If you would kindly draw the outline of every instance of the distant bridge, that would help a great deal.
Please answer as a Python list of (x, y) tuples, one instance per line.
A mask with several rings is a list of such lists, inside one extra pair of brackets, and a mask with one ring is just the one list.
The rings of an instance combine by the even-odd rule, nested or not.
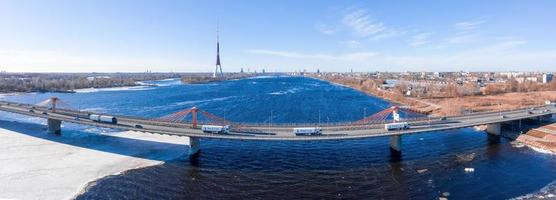
[[(235, 123), (202, 110), (195, 107), (154, 119), (147, 119), (138, 117), (109, 115), (117, 118), (117, 123), (108, 123), (91, 120), (89, 116), (93, 114), (104, 115), (108, 114), (89, 112), (76, 110), (56, 97), (53, 97), (35, 105), (4, 101), (0, 101), (0, 111), (3, 111), (47, 119), (49, 132), (60, 134), (62, 121), (79, 124), (116, 129), (189, 137), (190, 145), (189, 155), (193, 155), (199, 152), (200, 143), (199, 138), (210, 138), (252, 140), (286, 140), (291, 141), (314, 140), (338, 140), (390, 136), (390, 146), (394, 153), (401, 153), (401, 135), (463, 128), (483, 125), (487, 125), (487, 133), (494, 135), (500, 135), (502, 122), (518, 121), (525, 119), (546, 119), (556, 113), (556, 108), (554, 104), (521, 109), (492, 112), (481, 112), (449, 117), (426, 117), (426, 115), (419, 115), (409, 108), (401, 107), (392, 107), (355, 122), (335, 124), (263, 124)], [(226, 134), (204, 133), (199, 126), (208, 124), (223, 125), (231, 125), (231, 131)], [(323, 130), (321, 135), (302, 136), (295, 135), (292, 130), (297, 127), (319, 127)], [(407, 122), (411, 128), (403, 130), (385, 130), (384, 125), (393, 121), (398, 122)], [(412, 117), (401, 119), (399, 112), (403, 112)]]

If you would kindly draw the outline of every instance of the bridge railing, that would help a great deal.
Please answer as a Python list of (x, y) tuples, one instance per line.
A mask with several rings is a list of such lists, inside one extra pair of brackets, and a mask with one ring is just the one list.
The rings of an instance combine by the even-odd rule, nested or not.
[(475, 112), (457, 115), (448, 116), (446, 116), (451, 118), (466, 117), (479, 115), (490, 114), (494, 114), (504, 112), (522, 111), (526, 111), (532, 108), (538, 108), (547, 106), (545, 105), (536, 105), (538, 106), (532, 105), (534, 106), (528, 106), (520, 108), (517, 108), (499, 111), (493, 111)]
[[(285, 128), (304, 127), (302, 126), (311, 127), (318, 126), (322, 127), (350, 129), (357, 129), (362, 127), (369, 128), (368, 126), (376, 126), (381, 124), (393, 122), (393, 120), (384, 120), (386, 121), (375, 122), (371, 122), (360, 124), (352, 122), (332, 122), (310, 123), (255, 123), (257, 122), (232, 123), (231, 126), (244, 127), (268, 127), (269, 129), (276, 128)], [(136, 120), (141, 123), (145, 123), (183, 128), (192, 128), (194, 124), (187, 122), (168, 122), (142, 117), (113, 114), (98, 112), (74, 110), (72, 109), (58, 108), (57, 112), (63, 113), (84, 114), (82, 115), (91, 114), (97, 114), (113, 116), (117, 118), (124, 118), (131, 121)], [(501, 112), (524, 111), (533, 108), (545, 107), (545, 105), (540, 105), (536, 106), (534, 105), (521, 108), (510, 109), (510, 110), (497, 111), (477, 112), (457, 115), (447, 116), (445, 117), (453, 118), (470, 117), (478, 115), (493, 114)], [(416, 117), (412, 118), (404, 118), (403, 122), (421, 122), (441, 120), (444, 117)], [(46, 110), (49, 108), (31, 104), (11, 102), (7, 101), (0, 101), (1, 103), (8, 104), (12, 104), (20, 106), (34, 107)], [(199, 121), (199, 124), (215, 124), (211, 122)]]

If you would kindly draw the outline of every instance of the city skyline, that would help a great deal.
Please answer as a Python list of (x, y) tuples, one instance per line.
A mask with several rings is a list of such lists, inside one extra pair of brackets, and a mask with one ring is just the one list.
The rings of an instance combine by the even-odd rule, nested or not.
[(142, 72), (149, 70), (163, 72), (213, 72), (216, 48), (214, 34), (217, 21), (220, 26), (221, 57), (225, 60), (224, 72), (238, 72), (242, 69), (277, 71), (315, 70), (331, 71), (457, 71), (553, 71), (556, 64), (556, 48), (552, 47), (556, 30), (551, 21), (556, 15), (552, 10), (556, 7), (556, 2), (539, 1), (535, 4), (517, 1), (499, 1), (486, 4), (479, 2), (429, 2), (389, 4), (385, 1), (368, 3), (352, 1), (335, 2), (307, 1), (302, 3), (294, 1), (281, 1), (279, 5), (268, 2), (250, 1), (233, 2), (221, 1), (196, 2), (192, 1), (100, 1), (17, 1), (5, 0), (0, 2), (0, 70), (11, 72)]

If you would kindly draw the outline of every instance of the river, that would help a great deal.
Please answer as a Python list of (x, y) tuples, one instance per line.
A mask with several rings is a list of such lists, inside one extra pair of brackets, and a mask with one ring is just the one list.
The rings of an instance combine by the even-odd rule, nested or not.
[[(202, 139), (200, 156), (191, 159), (185, 156), (156, 166), (133, 170), (117, 175), (100, 178), (76, 199), (409, 199), (436, 199), (444, 195), (451, 199), (504, 199), (532, 194), (553, 186), (556, 179), (556, 161), (552, 155), (537, 152), (526, 147), (517, 147), (504, 138), (498, 143), (490, 142), (484, 132), (468, 128), (464, 129), (404, 136), (402, 141), (403, 153), (401, 160), (391, 158), (389, 150), (389, 138), (373, 138), (356, 140), (287, 142), (269, 141), (247, 141)], [(83, 90), (73, 94), (33, 93), (3, 97), (10, 101), (36, 103), (55, 95), (76, 109), (153, 118), (158, 117), (195, 106), (231, 121), (265, 123), (326, 123), (354, 121), (391, 106), (389, 102), (359, 92), (352, 89), (318, 80), (300, 77), (258, 77), (210, 84), (185, 85), (176, 80), (153, 81), (158, 87), (140, 87), (111, 89)], [(93, 134), (110, 132), (115, 130), (85, 127), (66, 123), (63, 129), (82, 130), (82, 134)], [(23, 121), (30, 119), (14, 115), (8, 116)], [(474, 168), (474, 172), (465, 172), (463, 168)]]

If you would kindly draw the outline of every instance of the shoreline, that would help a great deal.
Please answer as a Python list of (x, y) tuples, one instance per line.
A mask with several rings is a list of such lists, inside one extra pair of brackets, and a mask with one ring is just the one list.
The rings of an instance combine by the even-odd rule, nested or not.
[(166, 79), (146, 81), (137, 81), (135, 85), (131, 86), (121, 86), (103, 87), (99, 87), (81, 88), (72, 90), (64, 91), (40, 91), (18, 92), (12, 92), (0, 93), (0, 98), (4, 97), (5, 96), (12, 96), (25, 94), (42, 93), (70, 93), (68, 94), (76, 93), (84, 93), (104, 91), (109, 91), (132, 90), (141, 90), (156, 87), (165, 86), (163, 85), (153, 84), (147, 83), (145, 82), (162, 81), (170, 81), (174, 80), (178, 81), (181, 79), (177, 78), (170, 78)]
[(221, 82), (228, 81), (238, 80), (264, 76), (278, 76), (282, 74), (244, 74), (230, 73), (232, 74), (227, 74), (223, 77), (219, 77), (215, 78), (211, 76), (185, 76), (180, 79), (183, 84), (205, 84)]
[(80, 186), (77, 192), (70, 198), (68, 199), (75, 199), (80, 196), (87, 193), (88, 192), (90, 188), (95, 186), (99, 180), (113, 176), (117, 176), (122, 175), (130, 171), (135, 170), (139, 170), (145, 168), (159, 166), (164, 165), (166, 162), (178, 159), (178, 157), (175, 158), (163, 161), (161, 163), (151, 164), (153, 165), (138, 166), (134, 168), (125, 169), (125, 170), (117, 172), (116, 173), (103, 176), (92, 179), (81, 185)]
[(537, 105), (543, 105), (545, 100), (552, 102), (556, 102), (556, 91), (543, 91), (515, 92), (499, 94), (480, 95), (456, 97), (428, 98), (410, 97), (387, 90), (379, 89), (375, 79), (360, 79), (352, 77), (318, 76), (306, 76), (309, 77), (349, 87), (360, 92), (384, 99), (394, 103), (411, 107), (414, 111), (425, 113), (436, 116), (449, 116), (458, 115), (466, 113), (481, 112), (497, 111), (501, 109), (510, 109), (525, 108)]
[[(426, 104), (424, 105), (419, 105), (420, 109), (414, 109), (417, 111), (423, 113), (430, 113), (436, 109), (438, 109), (437, 105), (434, 105), (430, 103), (424, 102), (420, 100), (412, 98), (402, 98), (408, 101), (413, 102), (413, 104), (411, 103), (396, 99), (383, 93), (391, 93), (387, 91), (366, 90), (360, 87), (355, 86), (350, 84), (346, 81), (343, 82), (334, 80), (325, 77), (303, 76), (310, 78), (319, 80), (327, 82), (334, 85), (337, 85), (349, 88), (370, 96), (381, 99), (388, 102), (392, 104), (397, 104), (403, 106), (407, 106), (414, 107), (415, 103), (420, 104)], [(425, 109), (429, 107), (434, 107), (430, 109)]]
[(374, 93), (366, 92), (355, 88), (348, 85), (343, 84), (338, 82), (334, 82), (329, 80), (310, 76), (300, 76), (316, 80), (325, 82), (329, 84), (337, 86), (351, 89), (362, 93), (371, 97), (376, 98), (389, 103), (393, 105), (393, 104), (397, 104), (404, 105), (404, 104), (394, 101), (390, 99), (375, 95)]

